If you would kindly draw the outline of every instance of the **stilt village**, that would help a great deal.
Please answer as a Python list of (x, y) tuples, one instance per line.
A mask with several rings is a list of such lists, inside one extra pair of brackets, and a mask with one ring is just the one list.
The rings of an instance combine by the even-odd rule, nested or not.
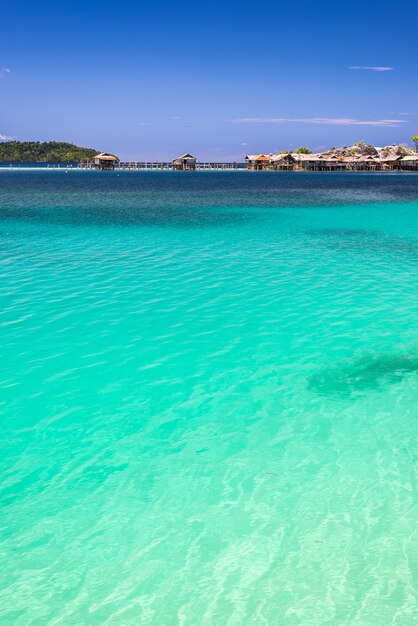
[(395, 145), (379, 148), (359, 142), (350, 147), (334, 148), (325, 152), (312, 154), (308, 148), (302, 148), (294, 152), (286, 151), (275, 153), (259, 153), (246, 155), (241, 162), (208, 162), (200, 161), (190, 153), (186, 153), (169, 161), (160, 162), (134, 161), (123, 161), (113, 154), (107, 153), (97, 154), (91, 161), (81, 161), (78, 166), (83, 169), (114, 170), (177, 170), (181, 171), (202, 170), (240, 170), (244, 169), (252, 171), (373, 171), (418, 171), (418, 152), (402, 145)]

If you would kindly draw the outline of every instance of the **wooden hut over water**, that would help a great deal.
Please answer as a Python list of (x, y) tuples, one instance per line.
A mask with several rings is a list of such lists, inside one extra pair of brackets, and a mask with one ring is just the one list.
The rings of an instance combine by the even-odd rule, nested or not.
[(245, 160), (246, 166), (248, 170), (259, 170), (266, 169), (269, 164), (270, 159), (268, 155), (262, 154), (246, 155)]
[(362, 155), (355, 158), (353, 156), (352, 165), (352, 169), (356, 170), (371, 171), (375, 171), (380, 169), (381, 165), (379, 161), (377, 156), (369, 155)]
[(294, 169), (297, 170), (307, 169), (305, 166), (306, 163), (312, 161), (312, 157), (317, 155), (315, 155), (302, 153), (292, 153), (292, 157), (294, 162)]
[(409, 170), (418, 170), (418, 154), (414, 155), (408, 155), (404, 157), (400, 160), (400, 166), (402, 169)]
[(119, 158), (109, 153), (98, 153), (92, 160), (92, 164), (95, 169), (105, 170), (109, 170), (114, 169), (116, 164), (119, 163)]
[(400, 168), (400, 164), (402, 157), (401, 155), (390, 155), (386, 156), (383, 156), (379, 158), (379, 160), (385, 170), (396, 170)]
[(295, 166), (295, 160), (291, 154), (287, 153), (278, 153), (280, 154), (275, 154), (271, 156), (269, 161), (270, 169), (277, 170), (293, 170)]
[(172, 164), (173, 170), (196, 170), (196, 164), (197, 158), (192, 155), (188, 153), (183, 155), (172, 160)]

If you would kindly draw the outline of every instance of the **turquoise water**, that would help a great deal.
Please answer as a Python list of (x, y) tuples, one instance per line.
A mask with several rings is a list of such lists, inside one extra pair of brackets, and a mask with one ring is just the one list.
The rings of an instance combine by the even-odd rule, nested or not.
[(418, 174), (193, 173), (0, 172), (0, 347), (1, 418), (0, 623), (5, 625), (212, 626), (415, 626), (417, 622), (417, 545), (418, 267)]

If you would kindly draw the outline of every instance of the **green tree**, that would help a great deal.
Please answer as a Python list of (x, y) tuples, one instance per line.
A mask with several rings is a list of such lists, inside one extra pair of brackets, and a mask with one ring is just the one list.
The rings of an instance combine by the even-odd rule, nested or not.
[(418, 135), (414, 135), (416, 136), (412, 136), (412, 141), (414, 142), (416, 150), (418, 151)]
[(408, 153), (407, 149), (404, 146), (400, 145), (396, 147), (396, 153), (398, 156), (402, 156), (402, 157), (407, 155)]
[(307, 147), (300, 147), (295, 150), (295, 153), (300, 154), (311, 154), (311, 150)]
[(0, 162), (76, 162), (82, 160), (88, 160), (97, 154), (97, 150), (90, 148), (79, 147), (69, 143), (61, 142), (30, 142), (6, 141), (0, 143)]

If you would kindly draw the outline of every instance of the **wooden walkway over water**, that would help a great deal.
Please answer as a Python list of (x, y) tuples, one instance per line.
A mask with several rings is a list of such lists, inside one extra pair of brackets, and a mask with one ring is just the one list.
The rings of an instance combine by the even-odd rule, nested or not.
[[(379, 164), (326, 162), (317, 161), (306, 163), (297, 163), (291, 168), (276, 168), (271, 166), (259, 167), (247, 167), (246, 163), (204, 162), (197, 162), (194, 168), (187, 171), (226, 171), (237, 170), (242, 171), (246, 170), (253, 171), (277, 171), (281, 170), (290, 171), (306, 171), (329, 172), (333, 171), (348, 172), (367, 171), (365, 172), (412, 171), (418, 171), (418, 166), (414, 164), (405, 164), (399, 163), (393, 164), (377, 163)], [(113, 171), (145, 170), (154, 171), (185, 171), (173, 166), (172, 162), (121, 161), (117, 163), (110, 169)], [(94, 163), (87, 161), (82, 161), (78, 164), (78, 168), (86, 170), (93, 170), (97, 169)], [(67, 167), (59, 164), (52, 167)]]
[[(160, 170), (175, 171), (178, 169), (173, 166), (172, 162), (147, 162), (143, 161), (135, 162), (128, 161), (124, 162), (122, 161), (114, 165), (114, 170)], [(245, 163), (226, 163), (204, 162), (198, 162), (195, 167), (195, 171), (200, 171), (204, 170), (208, 171), (213, 170), (245, 170), (246, 166)], [(95, 169), (95, 165), (88, 161), (83, 161), (78, 164), (81, 169)]]

